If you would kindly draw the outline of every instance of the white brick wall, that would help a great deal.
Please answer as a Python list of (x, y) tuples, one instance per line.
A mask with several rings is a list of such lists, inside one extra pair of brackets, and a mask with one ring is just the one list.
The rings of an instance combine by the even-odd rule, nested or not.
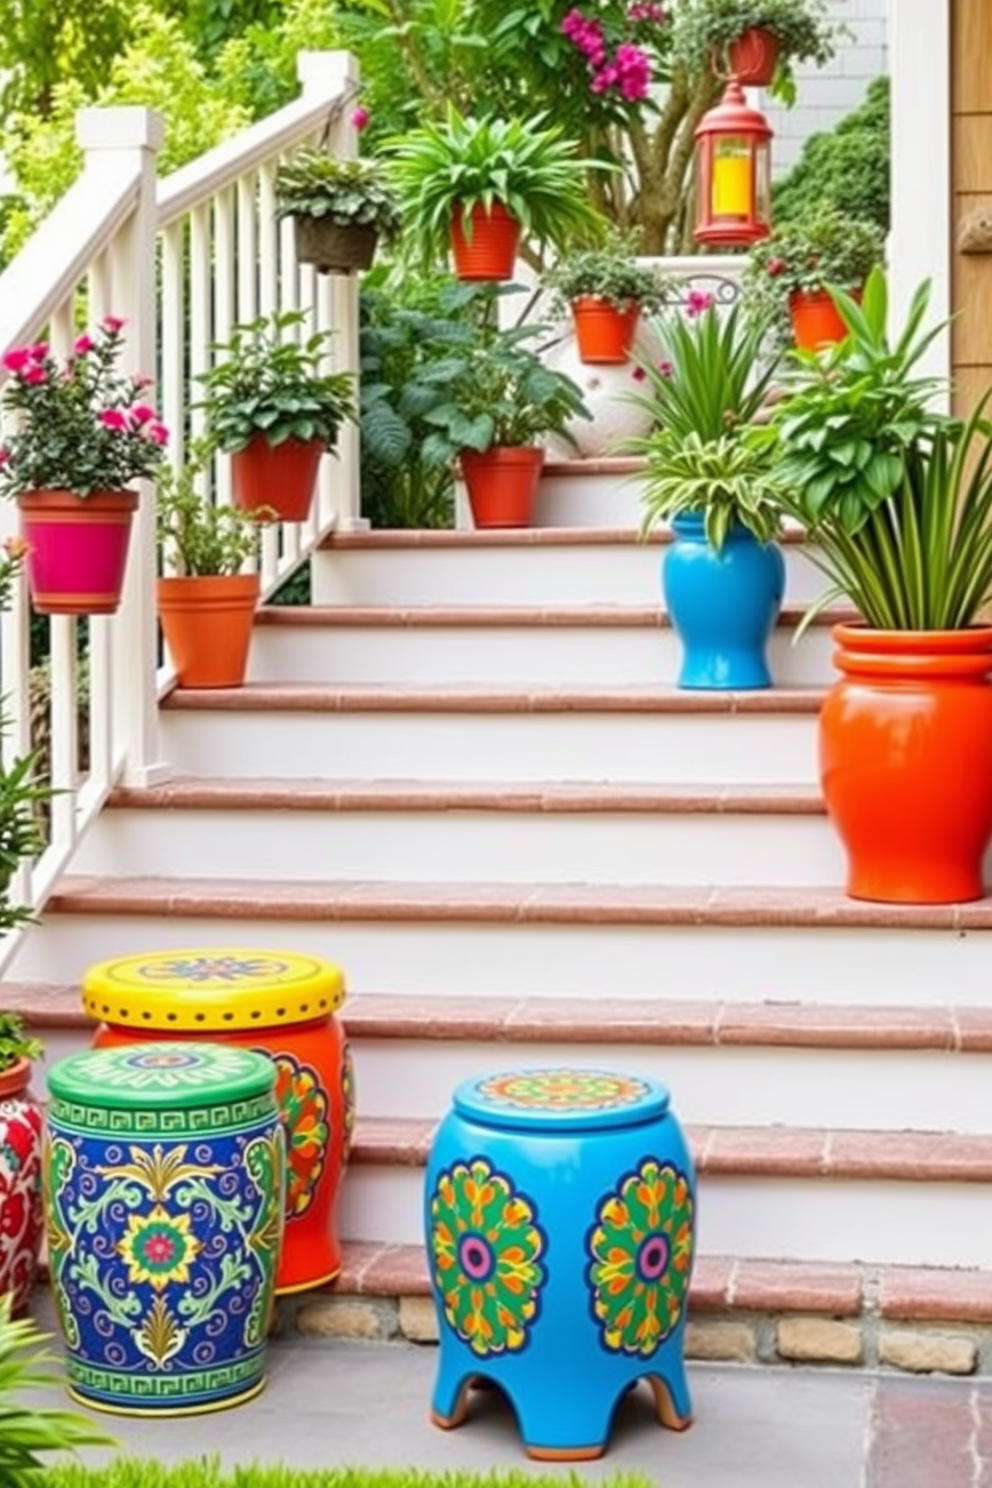
[(888, 71), (888, 13), (891, 0), (829, 0), (829, 9), (838, 22), (843, 22), (853, 35), (853, 40), (841, 40), (835, 58), (824, 69), (803, 65), (796, 68), (798, 99), (790, 111), (757, 90), (759, 104), (775, 132), (773, 144), (773, 163), (776, 176), (786, 172), (797, 158), (803, 141), (809, 134), (831, 128), (838, 120), (862, 101), (868, 84), (875, 76)]

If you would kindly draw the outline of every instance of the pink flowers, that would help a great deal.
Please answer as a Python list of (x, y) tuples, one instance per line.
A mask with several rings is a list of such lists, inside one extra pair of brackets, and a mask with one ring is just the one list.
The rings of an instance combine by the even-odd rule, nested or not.
[(770, 277), (777, 277), (783, 273), (787, 267), (785, 262), (782, 258), (776, 257), (768, 260), (766, 267), (766, 271)]
[(95, 343), (89, 335), (83, 334), (75, 340), (73, 348), (74, 355), (79, 356), (85, 356), (92, 352), (95, 348)]
[(691, 289), (686, 299), (686, 314), (691, 318), (695, 318), (712, 308), (715, 302), (713, 294)]
[(118, 336), (126, 323), (125, 319), (117, 316), (108, 314), (103, 319), (101, 323), (103, 329), (110, 335), (114, 337)]
[(647, 374), (644, 368), (640, 366), (635, 366), (631, 372), (631, 376), (635, 381), (640, 382), (645, 380)]
[(160, 423), (156, 422), (147, 426), (147, 435), (151, 442), (163, 448), (168, 440), (168, 430)]
[[(615, 90), (625, 102), (639, 102), (648, 95), (651, 81), (651, 64), (647, 53), (632, 40), (621, 40), (610, 57), (603, 26), (599, 20), (585, 16), (578, 8), (572, 8), (561, 22), (561, 31), (585, 57), (591, 74), (590, 91), (600, 96)], [(648, 21), (654, 23), (662, 22), (667, 18), (661, 6), (646, 0), (628, 6), (627, 19), (633, 23)]]
[(156, 416), (155, 410), (148, 404), (140, 403), (133, 406), (129, 413), (129, 417), (135, 426), (140, 427), (154, 420)]
[(119, 431), (126, 430), (128, 426), (128, 421), (124, 413), (117, 409), (106, 409), (99, 412), (97, 416), (98, 422), (108, 429)]
[(2, 365), (6, 370), (15, 375), (22, 374), (32, 361), (30, 348), (24, 347), (14, 349), (4, 354), (2, 358)]
[(667, 378), (671, 378), (674, 371), (673, 363), (667, 359), (662, 359), (658, 364), (657, 370), (662, 377)]
[(355, 129), (360, 132), (366, 128), (370, 121), (370, 112), (364, 107), (360, 105), (351, 113), (350, 122)]
[(662, 25), (667, 22), (667, 14), (663, 7), (652, 0), (635, 0), (635, 2), (629, 5), (626, 12), (627, 18), (631, 23), (646, 22)]

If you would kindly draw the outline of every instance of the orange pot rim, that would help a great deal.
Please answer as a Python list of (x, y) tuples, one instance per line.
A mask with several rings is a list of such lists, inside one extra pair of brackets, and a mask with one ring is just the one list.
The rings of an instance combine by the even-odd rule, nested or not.
[(32, 1065), (30, 1060), (25, 1057), (21, 1057), (12, 1065), (0, 1071), (0, 1098), (10, 1097), (26, 1090), (31, 1077)]
[(941, 655), (964, 655), (992, 649), (992, 625), (978, 624), (960, 629), (938, 630), (879, 629), (857, 622), (840, 622), (831, 629), (832, 638), (838, 645), (859, 653), (898, 655), (936, 654)]
[(161, 596), (178, 596), (183, 593), (190, 594), (195, 592), (194, 586), (203, 589), (221, 584), (230, 592), (247, 596), (260, 593), (261, 579), (258, 573), (246, 574), (222, 575), (217, 574), (205, 575), (164, 575), (156, 579), (157, 593)]

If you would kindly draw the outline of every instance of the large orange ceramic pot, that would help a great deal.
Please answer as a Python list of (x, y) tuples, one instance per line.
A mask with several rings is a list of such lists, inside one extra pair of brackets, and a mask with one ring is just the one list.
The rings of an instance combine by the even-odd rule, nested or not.
[(983, 896), (983, 859), (992, 834), (992, 625), (945, 632), (875, 630), (855, 625), (840, 625), (832, 632), (838, 647), (833, 660), (843, 676), (831, 689), (820, 714), (820, 767), (825, 802), (849, 855), (848, 893), (854, 898), (893, 903), (935, 904), (973, 900)]
[(349, 1153), (354, 1114), (354, 1086), (351, 1063), (342, 1027), (334, 1014), (345, 998), (344, 977), (337, 966), (308, 955), (257, 949), (202, 948), (137, 955), (95, 965), (83, 977), (83, 1002), (88, 1013), (102, 1021), (93, 1041), (97, 1047), (149, 1040), (190, 1040), (237, 1044), (268, 1055), (277, 1067), (276, 1094), (286, 1139), (287, 1169), (285, 1232), (276, 1278), (277, 1293), (295, 1292), (332, 1281), (342, 1268), (336, 1217), (339, 1184)]

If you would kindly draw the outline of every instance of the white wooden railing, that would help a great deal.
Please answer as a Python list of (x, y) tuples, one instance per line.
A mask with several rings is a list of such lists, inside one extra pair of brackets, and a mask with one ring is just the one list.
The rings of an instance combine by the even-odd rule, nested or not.
[[(157, 373), (157, 399), (170, 434), (170, 459), (181, 462), (186, 437), (202, 426), (203, 413), (188, 411), (201, 394), (195, 377), (209, 365), (211, 343), (228, 339), (232, 326), (278, 309), (307, 311), (305, 331), (334, 329), (330, 365), (358, 372), (358, 314), (356, 280), (322, 276), (296, 262), (291, 225), (276, 219), (274, 187), (277, 164), (296, 145), (322, 137), (332, 154), (353, 155), (357, 146), (348, 105), (358, 89), (357, 65), (347, 53), (301, 53), (298, 68), (302, 94), (296, 101), (164, 179), (156, 179), (155, 154), (161, 142), (161, 121), (144, 108), (86, 109), (78, 115), (77, 136), (86, 158), (82, 174), (0, 277), (0, 356), (13, 347), (44, 338), (64, 357), (81, 329), (112, 313), (127, 319), (125, 371)], [(169, 674), (157, 665), (154, 489), (144, 483), (132, 533), (125, 587), (118, 616), (79, 622), (65, 616), (50, 619), (52, 798), (50, 843), (35, 865), (24, 865), (12, 889), (14, 899), (40, 909), (82, 835), (117, 782), (150, 783), (166, 771), (158, 740), (158, 703)], [(359, 524), (357, 429), (349, 427), (340, 434), (337, 459), (324, 459), (312, 519), (267, 530), (261, 557), (263, 595), (270, 595), (334, 527)], [(29, 613), (24, 589), (0, 624), (0, 675), (11, 724), (1, 743), (6, 761), (31, 749), (29, 690)], [(81, 765), (79, 743), (79, 623), (86, 623), (89, 682), (87, 763)], [(1, 503), (0, 539), (17, 532), (17, 515), (13, 503)], [(221, 456), (216, 473), (217, 499), (230, 495), (228, 460)], [(20, 938), (14, 933), (0, 941), (0, 971), (9, 963)]]

